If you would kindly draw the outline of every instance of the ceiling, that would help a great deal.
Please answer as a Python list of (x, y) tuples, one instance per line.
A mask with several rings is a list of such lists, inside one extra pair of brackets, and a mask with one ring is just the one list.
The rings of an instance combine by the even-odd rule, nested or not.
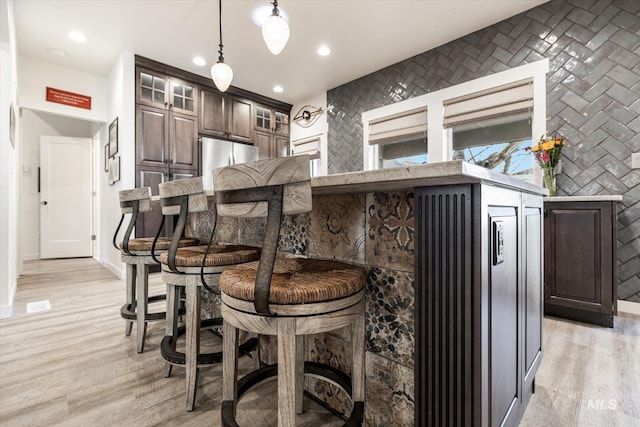
[[(548, 0), (282, 0), (278, 6), (287, 14), (291, 32), (290, 40), (282, 53), (277, 56), (270, 54), (262, 40), (260, 28), (252, 21), (252, 10), (269, 2), (254, 0), (224, 0), (222, 4), (224, 57), (235, 73), (232, 85), (293, 104), (304, 102), (313, 96), (362, 76), (438, 46), (541, 4)], [(14, 0), (14, 9), (18, 55), (105, 77), (123, 50), (205, 76), (217, 58), (218, 41), (218, 1), (210, 0)], [(66, 36), (71, 29), (82, 32), (88, 38), (85, 43), (74, 42)], [(326, 57), (317, 56), (316, 49), (322, 44), (328, 45), (332, 52)], [(193, 64), (192, 60), (198, 54), (208, 62), (206, 66), (200, 67)], [(64, 57), (53, 55), (50, 49), (60, 49), (68, 54)], [(274, 93), (272, 89), (277, 84), (284, 88), (283, 93)]]

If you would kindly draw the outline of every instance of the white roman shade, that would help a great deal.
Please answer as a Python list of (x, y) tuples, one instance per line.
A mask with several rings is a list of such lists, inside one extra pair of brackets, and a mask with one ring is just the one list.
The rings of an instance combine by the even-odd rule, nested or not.
[(420, 109), (404, 112), (373, 120), (369, 122), (369, 138), (368, 140), (370, 145), (380, 145), (426, 137), (427, 127), (427, 112), (425, 107)]
[(297, 155), (308, 154), (311, 159), (316, 159), (320, 158), (320, 136), (315, 136), (313, 137), (307, 138), (295, 141), (293, 141), (293, 147), (292, 154)]
[(484, 119), (527, 112), (531, 112), (533, 105), (533, 85), (531, 79), (527, 79), (444, 101), (444, 127), (450, 127)]

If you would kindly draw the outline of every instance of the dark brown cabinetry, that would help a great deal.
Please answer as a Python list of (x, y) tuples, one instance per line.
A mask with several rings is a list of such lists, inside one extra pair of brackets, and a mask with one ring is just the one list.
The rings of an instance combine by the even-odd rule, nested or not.
[(162, 109), (139, 104), (136, 108), (136, 162), (138, 166), (190, 169), (197, 169), (198, 163), (197, 138), (197, 117)]
[(214, 137), (219, 137), (239, 142), (252, 143), (253, 131), (252, 120), (253, 114), (253, 104), (251, 101), (226, 94), (224, 94), (212, 89), (202, 89), (200, 96), (199, 123), (199, 130), (200, 134)]
[(616, 254), (617, 234), (616, 202), (611, 200), (599, 201), (551, 201), (545, 202), (545, 293), (544, 308), (545, 314), (611, 327), (613, 326), (617, 303), (617, 258)]
[(198, 90), (197, 86), (181, 79), (141, 67), (137, 67), (136, 72), (136, 103), (156, 107), (165, 108), (177, 112), (193, 115), (197, 115)]
[[(136, 73), (136, 187), (150, 186), (153, 194), (158, 194), (158, 184), (166, 181), (183, 177), (192, 177), (197, 175), (198, 161), (198, 153), (197, 86), (179, 79), (138, 66)], [(147, 237), (155, 235), (162, 219), (159, 206), (156, 202), (152, 212), (141, 215), (136, 228), (136, 236)]]
[(415, 189), (416, 231), (416, 321), (415, 394), (416, 426), (516, 426), (519, 421), (534, 390), (535, 375), (542, 359), (542, 196), (480, 184), (470, 184), (419, 188)]
[[(289, 112), (292, 105), (233, 87), (223, 94), (217, 90), (210, 79), (136, 55), (136, 186), (150, 186), (154, 195), (158, 194), (158, 184), (165, 181), (197, 176), (199, 165), (198, 135), (208, 136), (257, 145), (261, 142), (266, 157), (276, 157), (288, 154), (289, 132)], [(160, 204), (154, 203), (152, 212), (141, 215), (136, 227), (136, 237), (154, 236), (161, 221)], [(261, 120), (257, 126), (256, 105), (260, 106)], [(256, 136), (256, 129), (266, 133)]]
[(255, 140), (254, 145), (258, 146), (260, 159), (283, 157), (289, 155), (289, 135), (290, 131), (289, 118), (289, 114), (260, 104), (255, 104)]

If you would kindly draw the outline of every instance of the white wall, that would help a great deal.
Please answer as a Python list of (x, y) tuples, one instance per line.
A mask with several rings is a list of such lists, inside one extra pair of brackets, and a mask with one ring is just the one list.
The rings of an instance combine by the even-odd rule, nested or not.
[[(16, 67), (16, 57), (15, 34), (13, 14), (13, 0), (0, 0), (0, 319), (11, 316), (16, 284), (19, 259), (17, 255), (17, 226), (18, 222), (17, 211), (18, 200), (17, 181), (15, 167), (17, 160), (19, 144), (19, 126), (20, 122), (17, 89), (18, 85)], [(14, 105), (15, 121), (15, 134), (14, 145), (10, 140), (10, 121), (9, 117), (10, 105)]]
[[(0, 318), (10, 316), (16, 287), (17, 267), (23, 253), (29, 258), (35, 257), (39, 250), (39, 200), (37, 193), (37, 168), (39, 164), (39, 136), (43, 134), (94, 138), (94, 187), (99, 211), (93, 214), (100, 219), (95, 230), (98, 238), (96, 254), (101, 262), (121, 278), (125, 278), (125, 270), (118, 252), (111, 245), (111, 238), (120, 216), (118, 197), (118, 190), (135, 187), (135, 130), (134, 55), (124, 51), (107, 78), (69, 70), (24, 57), (18, 58), (14, 43), (12, 0), (0, 0), (0, 88)], [(119, 155), (121, 159), (121, 180), (113, 186), (108, 186), (107, 175), (104, 171), (104, 146), (108, 139), (108, 126), (117, 116), (119, 121)], [(92, 96), (92, 110), (87, 110), (46, 101), (46, 86)], [(12, 102), (16, 108), (16, 148), (9, 143), (9, 106)], [(25, 122), (21, 125), (18, 113), (20, 107), (24, 108)], [(20, 127), (25, 131), (24, 139), (20, 133)], [(24, 224), (20, 220), (24, 208)], [(24, 190), (24, 198), (17, 197)], [(18, 91), (18, 74), (21, 83)], [(16, 191), (20, 181), (21, 191)], [(21, 148), (22, 138), (26, 146)], [(22, 237), (18, 245), (18, 233)]]
[[(291, 116), (290, 139), (292, 144), (296, 141), (318, 136), (321, 142), (321, 160), (320, 175), (327, 175), (327, 138), (328, 133), (327, 110), (327, 93), (324, 92), (304, 102), (299, 103), (293, 106), (291, 112)], [(294, 122), (293, 118), (301, 108), (307, 105), (322, 109), (322, 113), (314, 123), (308, 127), (303, 127)]]
[[(25, 57), (18, 57), (18, 72), (20, 76), (20, 88), (19, 99), (22, 107), (97, 122), (108, 122), (109, 86), (105, 78), (60, 67)], [(91, 97), (91, 110), (46, 101), (46, 86)]]
[(49, 136), (83, 137), (88, 138), (92, 137), (92, 122), (35, 111), (23, 109), (21, 125), (20, 163), (18, 168), (20, 195), (20, 247), (23, 260), (40, 259), (40, 196), (38, 192), (38, 169), (40, 162), (40, 136)]
[[(110, 72), (108, 80), (109, 93), (112, 95), (109, 104), (108, 122), (105, 131), (110, 123), (117, 117), (118, 121), (118, 152), (115, 156), (120, 156), (120, 181), (109, 187), (107, 176), (104, 172), (100, 183), (99, 197), (100, 211), (100, 226), (98, 233), (101, 237), (100, 242), (100, 262), (120, 277), (125, 278), (125, 266), (120, 260), (120, 253), (112, 246), (111, 239), (120, 218), (119, 197), (118, 191), (135, 187), (135, 68), (134, 55), (124, 51)], [(105, 132), (100, 149), (102, 162), (104, 162), (104, 152), (103, 148), (108, 140)]]

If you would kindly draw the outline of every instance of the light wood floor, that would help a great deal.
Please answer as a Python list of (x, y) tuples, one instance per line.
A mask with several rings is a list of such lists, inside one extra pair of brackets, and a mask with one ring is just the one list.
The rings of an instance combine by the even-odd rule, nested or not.
[[(92, 259), (32, 261), (25, 264), (25, 274), (20, 278), (12, 318), (0, 320), (0, 426), (174, 426), (219, 426), (221, 368), (201, 368), (196, 408), (191, 414), (185, 411), (184, 371), (174, 367), (174, 377), (166, 379), (162, 377), (163, 362), (159, 355), (159, 345), (164, 333), (162, 322), (150, 323), (144, 354), (135, 352), (135, 329), (130, 337), (124, 336), (124, 322), (118, 314), (124, 299), (124, 284)], [(640, 316), (620, 313), (614, 329), (598, 327), (552, 318), (545, 318), (545, 356), (536, 380), (536, 391), (521, 423), (525, 427), (640, 426)], [(240, 402), (238, 416), (239, 425), (264, 427), (276, 424), (273, 398), (277, 393), (274, 381), (259, 386)], [(305, 399), (305, 414), (298, 419), (298, 425), (311, 426), (342, 425), (339, 421), (310, 400)], [(52, 310), (26, 314), (26, 303), (49, 300)], [(151, 280), (151, 293), (161, 293), (165, 289), (156, 273)], [(253, 360), (243, 358), (240, 364), (245, 371), (253, 366)]]
[[(93, 259), (32, 261), (25, 263), (25, 271), (19, 280), (12, 318), (0, 320), (0, 426), (8, 426), (193, 426), (220, 426), (221, 366), (201, 368), (194, 412), (186, 412), (184, 368), (175, 367), (171, 378), (163, 378), (164, 361), (159, 354), (160, 342), (164, 335), (164, 322), (151, 322), (148, 327), (144, 353), (137, 354), (135, 348), (135, 325), (130, 337), (124, 335), (125, 323), (119, 314), (125, 296), (124, 283)], [(238, 423), (243, 426), (275, 426), (277, 422), (273, 396), (277, 396), (277, 381), (267, 381), (245, 395), (238, 406)], [(299, 425), (309, 426), (342, 425), (340, 421), (314, 402), (305, 398), (305, 414), (298, 417)], [(49, 300), (52, 310), (26, 314), (26, 303)], [(164, 293), (164, 287), (157, 272), (150, 280), (150, 295)], [(203, 333), (203, 340), (209, 340), (207, 351), (220, 346), (219, 339), (210, 333)], [(241, 358), (241, 376), (255, 365), (252, 359)], [(163, 311), (162, 303), (151, 310)]]

